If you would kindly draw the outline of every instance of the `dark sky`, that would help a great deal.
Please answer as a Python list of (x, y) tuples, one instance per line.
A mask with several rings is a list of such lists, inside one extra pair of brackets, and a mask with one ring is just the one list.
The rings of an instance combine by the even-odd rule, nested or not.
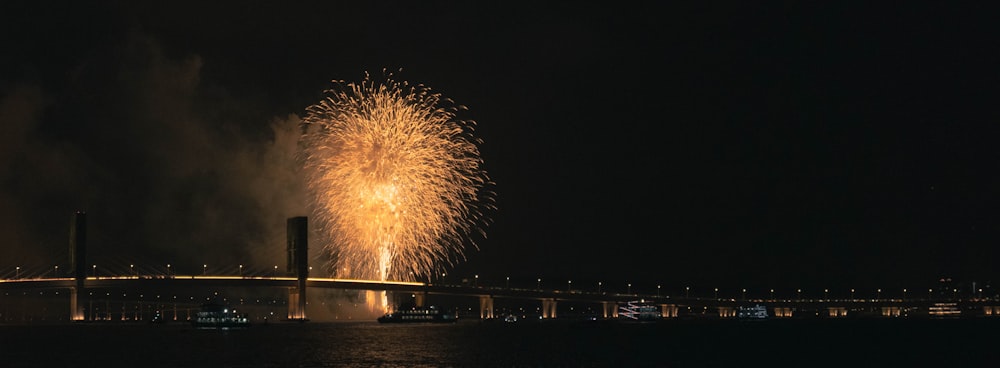
[(982, 283), (999, 279), (1000, 233), (997, 132), (1000, 71), (996, 8), (909, 1), (892, 7), (836, 2), (766, 5), (744, 2), (701, 2), (695, 7), (607, 2), (326, 2), (29, 2), (13, 1), (0, 4), (0, 242), (0, 267), (52, 263), (65, 256), (70, 214), (79, 209), (88, 211), (91, 251), (112, 264), (172, 261), (180, 267), (248, 262), (265, 264), (283, 256), (285, 218), (305, 214), (300, 180), (289, 165), (295, 142), (294, 123), (335, 79), (358, 81), (367, 72), (401, 69), (397, 79), (423, 84), (469, 108), (459, 117), (475, 121), (487, 172), (496, 183), (497, 207), (486, 236), (451, 273), (490, 282), (533, 285), (539, 276), (549, 284), (590, 288), (598, 281), (616, 288), (632, 282), (637, 289), (729, 288), (920, 288), (942, 277)]

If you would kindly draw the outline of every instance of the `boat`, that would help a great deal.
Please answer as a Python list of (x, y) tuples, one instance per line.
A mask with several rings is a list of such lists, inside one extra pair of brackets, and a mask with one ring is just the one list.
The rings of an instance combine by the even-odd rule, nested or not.
[(626, 321), (640, 321), (644, 322), (651, 321), (657, 321), (662, 319), (662, 314), (660, 310), (656, 305), (648, 303), (644, 300), (640, 300), (636, 301), (629, 301), (624, 304), (619, 306), (618, 319)]
[(223, 304), (209, 303), (205, 303), (191, 321), (192, 325), (196, 328), (203, 329), (221, 329), (244, 328), (251, 326), (250, 319), (246, 313), (238, 313), (235, 309)]
[(416, 307), (405, 309), (400, 309), (386, 314), (376, 319), (380, 323), (452, 323), (457, 322), (458, 318), (457, 314), (449, 312), (434, 306), (424, 308), (422, 307)]
[(744, 320), (756, 320), (767, 319), (768, 315), (766, 307), (758, 304), (753, 306), (741, 306), (738, 308), (737, 315), (738, 318)]

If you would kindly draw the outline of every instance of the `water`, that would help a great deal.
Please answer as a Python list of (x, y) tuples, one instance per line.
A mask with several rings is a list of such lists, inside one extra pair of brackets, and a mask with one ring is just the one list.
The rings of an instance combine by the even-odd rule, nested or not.
[(465, 320), (456, 324), (382, 325), (375, 322), (303, 323), (274, 323), (241, 330), (197, 330), (183, 324), (131, 324), (13, 325), (0, 326), (0, 367), (527, 367), (713, 367), (734, 366), (808, 367), (931, 366), (962, 367), (1000, 367), (1000, 319), (919, 320), (913, 319), (845, 320), (817, 320), (746, 321), (724, 320), (668, 321), (655, 323), (630, 323), (553, 321), (504, 323)]

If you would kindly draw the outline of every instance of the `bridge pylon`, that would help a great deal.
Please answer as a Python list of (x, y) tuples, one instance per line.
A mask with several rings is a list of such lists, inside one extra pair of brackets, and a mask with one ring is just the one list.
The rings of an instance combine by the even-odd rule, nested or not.
[(287, 220), (286, 234), (287, 238), (287, 263), (286, 272), (296, 275), (297, 285), (289, 289), (287, 318), (290, 320), (307, 321), (306, 306), (306, 285), (309, 274), (308, 257), (308, 236), (307, 217), (292, 217)]
[(542, 318), (546, 319), (551, 318), (556, 318), (556, 313), (557, 303), (556, 299), (552, 298), (542, 298)]
[(85, 291), (86, 269), (86, 214), (82, 211), (77, 211), (71, 219), (69, 242), (70, 263), (74, 278), (75, 284), (70, 290), (70, 321), (83, 321), (85, 318), (82, 306), (79, 303), (79, 295)]

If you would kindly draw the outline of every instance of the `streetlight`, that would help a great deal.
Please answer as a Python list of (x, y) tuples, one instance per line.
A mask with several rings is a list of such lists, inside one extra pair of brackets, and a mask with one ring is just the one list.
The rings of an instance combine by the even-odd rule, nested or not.
[(58, 278), (59, 276), (59, 271), (58, 273), (59, 266), (57, 265), (54, 266), (55, 277)]
[(131, 276), (136, 276), (134, 269), (134, 264), (130, 264), (130, 273), (133, 275)]
[(171, 265), (169, 264), (166, 265), (167, 271), (167, 276), (170, 276), (171, 274)]
[(774, 288), (770, 289), (770, 300), (773, 301), (774, 299), (774, 289), (772, 289)]
[(689, 298), (689, 291), (690, 287), (685, 287), (685, 298)]
[(824, 289), (824, 299), (827, 300), (828, 300), (828, 289)]
[(567, 289), (568, 292), (571, 292), (571, 287), (572, 281), (570, 280), (568, 280), (568, 284)]
[(478, 279), (479, 277), (477, 273), (475, 276), (474, 274), (474, 287), (478, 287)]
[(92, 277), (93, 275), (96, 279), (96, 264), (92, 265)]
[(661, 297), (660, 296), (660, 293), (661, 285), (657, 285), (657, 298)]
[(278, 266), (276, 265), (274, 265), (273, 270), (272, 277), (276, 277), (276, 274)]
[(900, 300), (905, 301), (906, 294), (907, 290), (905, 287), (903, 290), (902, 299)]
[(714, 298), (717, 299), (718, 299), (718, 288), (716, 288), (718, 287), (714, 288)]
[(627, 294), (630, 295), (631, 295), (631, 288), (632, 284), (630, 283), (628, 283), (627, 286)]
[(508, 290), (509, 288), (509, 278), (510, 280), (509, 276), (506, 276), (506, 285), (505, 285)]
[(16, 270), (15, 279), (19, 279), (19, 273), (20, 267), (18, 266), (16, 266)]
[(881, 288), (877, 289), (876, 300), (879, 300), (880, 298), (881, 289), (879, 289)]
[(601, 292), (602, 282), (600, 281), (598, 282), (598, 286), (597, 290), (600, 295)]
[(538, 278), (537, 280), (537, 284), (536, 289), (540, 290), (540, 286), (541, 278)]
[(742, 298), (745, 302), (746, 298), (746, 290), (744, 287), (742, 290)]
[(243, 272), (243, 267), (244, 267), (241, 263), (239, 266), (239, 276), (241, 276), (242, 278)]
[(203, 276), (207, 274), (207, 264), (203, 264)]
[(797, 300), (801, 300), (801, 289), (797, 289)]
[(853, 287), (851, 290), (850, 288), (850, 292), (851, 294), (850, 298), (853, 302), (854, 299), (854, 296), (855, 290)]

